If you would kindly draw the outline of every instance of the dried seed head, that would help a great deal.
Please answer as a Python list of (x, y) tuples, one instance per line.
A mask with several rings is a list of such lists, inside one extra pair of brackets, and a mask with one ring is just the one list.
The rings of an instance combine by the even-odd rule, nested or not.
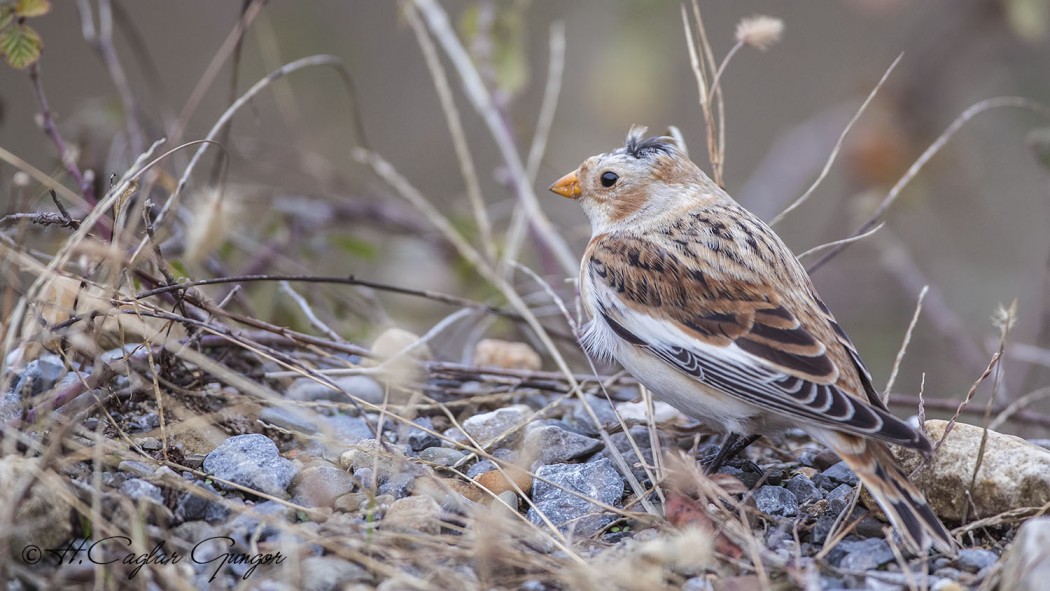
[(763, 15), (757, 15), (743, 19), (738, 23), (736, 31), (736, 41), (763, 51), (780, 40), (784, 28), (783, 21), (777, 18)]

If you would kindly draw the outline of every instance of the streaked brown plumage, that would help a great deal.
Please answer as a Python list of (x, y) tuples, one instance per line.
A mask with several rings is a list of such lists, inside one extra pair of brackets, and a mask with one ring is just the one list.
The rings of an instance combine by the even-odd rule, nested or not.
[(888, 452), (887, 442), (929, 452), (929, 440), (889, 412), (878, 396), (854, 346), (819, 297), (802, 265), (769, 227), (730, 198), (678, 150), (670, 138), (641, 138), (644, 130), (632, 129), (623, 148), (591, 158), (550, 187), (552, 191), (578, 200), (592, 221), (592, 237), (583, 257), (580, 282), (582, 299), (591, 317), (582, 342), (593, 355), (615, 359), (658, 396), (688, 414), (735, 434), (762, 434), (799, 426), (838, 454), (865, 483), (911, 550), (920, 551), (932, 546), (947, 553), (955, 552), (953, 539)]

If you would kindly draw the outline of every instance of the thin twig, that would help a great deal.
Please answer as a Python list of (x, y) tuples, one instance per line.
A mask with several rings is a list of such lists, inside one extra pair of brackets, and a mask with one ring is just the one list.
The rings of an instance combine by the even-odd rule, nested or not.
[(889, 378), (881, 396), (882, 403), (885, 403), (896, 380), (900, 366), (906, 353), (911, 340), (912, 334), (921, 313), (924, 299), (928, 291), (928, 286), (924, 286), (919, 295), (914, 312), (896, 356)]
[[(1039, 103), (1023, 97), (1004, 96), (983, 100), (972, 105), (962, 112), (929, 146), (890, 190), (871, 216), (854, 231), (851, 236), (862, 234), (875, 225), (885, 212), (896, 200), (901, 192), (925, 166), (964, 125), (980, 113), (993, 109), (1009, 107), (1025, 109), (1050, 118), (1050, 109)], [(844, 243), (834, 248), (809, 267), (808, 271), (812, 274), (823, 266), (847, 247), (850, 243)]]
[(776, 225), (780, 221), (789, 213), (804, 203), (827, 176), (839, 153), (846, 136), (874, 98), (903, 57), (903, 52), (895, 59), (885, 71), (880, 79), (854, 114), (839, 136), (823, 168), (817, 178), (803, 194), (773, 218), (770, 222), (770, 226)]
[(418, 8), (431, 32), (438, 41), (461, 78), (465, 94), (485, 123), (498, 148), (503, 159), (509, 170), (518, 200), (525, 207), (530, 223), (544, 246), (553, 253), (563, 272), (574, 276), (578, 269), (578, 260), (572, 254), (565, 241), (551, 223), (540, 207), (513, 139), (509, 133), (493, 101), (491, 94), (484, 84), (472, 60), (453, 29), (443, 8), (433, 0), (414, 0), (413, 4), (407, 6)]
[(59, 158), (63, 166), (76, 183), (85, 202), (90, 206), (94, 206), (97, 202), (91, 181), (80, 169), (75, 158), (58, 130), (40, 79), (40, 66), (39, 61), (29, 66), (29, 75), (41, 114), (41, 122), (43, 129), (57, 149)]
[(481, 244), (486, 256), (490, 260), (496, 260), (497, 247), (492, 232), (492, 227), (481, 192), (480, 184), (474, 162), (458, 110), (455, 104), (449, 82), (435, 46), (417, 12), (413, 10), (407, 10), (403, 13), (413, 30), (424, 57), (434, 85), (452, 137), (454, 147), (466, 187), (467, 196), (470, 203), (478, 229)]

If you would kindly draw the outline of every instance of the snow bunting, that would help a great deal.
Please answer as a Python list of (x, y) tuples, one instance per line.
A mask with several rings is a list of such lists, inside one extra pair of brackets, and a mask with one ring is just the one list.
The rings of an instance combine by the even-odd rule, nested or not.
[(922, 434), (890, 413), (878, 395), (855, 347), (819, 297), (803, 266), (770, 227), (734, 201), (679, 150), (671, 137), (643, 138), (644, 128), (633, 128), (622, 148), (590, 158), (550, 187), (553, 192), (578, 201), (590, 219), (593, 233), (581, 262), (580, 293), (590, 318), (581, 341), (594, 356), (617, 361), (658, 397), (687, 414), (724, 430), (728, 435), (764, 434), (798, 426), (839, 455), (871, 492), (909, 548), (917, 553), (932, 547), (954, 554), (954, 540), (889, 452), (887, 443), (928, 451), (932, 446)]

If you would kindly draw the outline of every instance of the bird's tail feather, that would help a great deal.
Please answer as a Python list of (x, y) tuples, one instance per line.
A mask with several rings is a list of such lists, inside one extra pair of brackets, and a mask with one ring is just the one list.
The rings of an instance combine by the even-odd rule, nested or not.
[(955, 540), (929, 506), (924, 496), (910, 481), (884, 443), (843, 433), (834, 433), (826, 437), (828, 446), (832, 448), (853, 471), (868, 489), (910, 550), (917, 553), (925, 552), (931, 545), (945, 554), (953, 555), (957, 552)]

